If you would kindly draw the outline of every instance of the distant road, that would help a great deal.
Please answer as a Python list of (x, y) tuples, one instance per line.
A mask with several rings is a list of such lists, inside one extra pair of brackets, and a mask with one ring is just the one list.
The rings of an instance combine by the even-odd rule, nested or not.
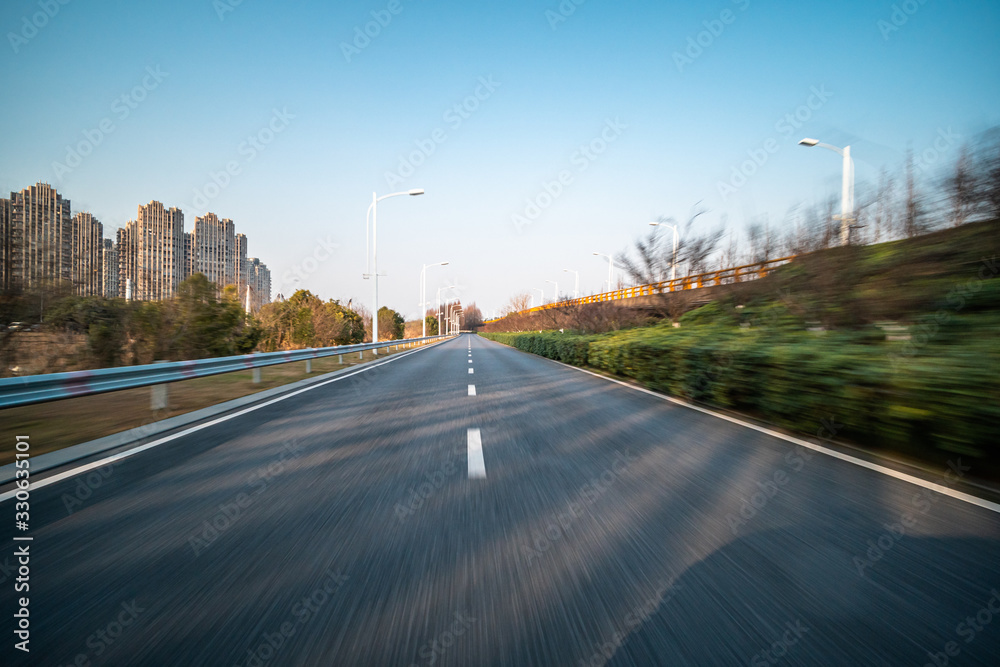
[(31, 502), (31, 655), (14, 651), (14, 504), (0, 503), (0, 613), (4, 620), (0, 663), (7, 665), (571, 665), (970, 665), (1000, 665), (1000, 513), (829, 456), (796, 448), (790, 442), (480, 338), (466, 335), (433, 347), (391, 357), (376, 368), (313, 389), (154, 447), (115, 465), (33, 490)]

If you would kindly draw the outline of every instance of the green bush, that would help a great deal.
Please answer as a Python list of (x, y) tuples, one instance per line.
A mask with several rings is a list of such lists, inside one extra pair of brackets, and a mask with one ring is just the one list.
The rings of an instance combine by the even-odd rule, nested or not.
[(717, 317), (703, 317), (704, 326), (657, 326), (594, 336), (563, 334), (557, 332), (480, 334), (486, 338), (545, 357), (633, 379), (646, 387), (685, 399), (755, 415), (777, 425), (813, 435), (828, 425), (836, 425), (836, 438), (878, 448), (891, 448), (924, 457), (936, 450), (978, 458), (991, 467), (1000, 463), (1000, 384), (995, 380), (1000, 357), (991, 315), (975, 325), (971, 316), (963, 317), (966, 327), (960, 345), (950, 336), (914, 348), (873, 335), (870, 331), (838, 331), (819, 334), (801, 330), (724, 326)]

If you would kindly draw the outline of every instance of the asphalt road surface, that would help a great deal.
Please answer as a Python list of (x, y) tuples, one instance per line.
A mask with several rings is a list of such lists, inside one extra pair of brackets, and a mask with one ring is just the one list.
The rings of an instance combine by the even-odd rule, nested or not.
[[(467, 334), (195, 431), (108, 466), (34, 490), (31, 495), (31, 542), (15, 542), (14, 501), (0, 502), (0, 615), (4, 620), (0, 665), (230, 665), (1000, 665), (1000, 513), (796, 445), (792, 442)], [(30, 596), (30, 654), (14, 649), (17, 597)], [(30, 593), (15, 593), (16, 548), (30, 547)], [(836, 431), (837, 414), (816, 432)], [(970, 462), (955, 458), (955, 468), (965, 474)]]

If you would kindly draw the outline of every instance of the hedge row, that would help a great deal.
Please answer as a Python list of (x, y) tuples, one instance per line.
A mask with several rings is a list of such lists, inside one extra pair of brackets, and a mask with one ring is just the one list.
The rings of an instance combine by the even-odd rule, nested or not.
[(565, 334), (559, 332), (482, 334), (487, 338), (518, 349), (579, 366), (588, 366), (632, 379), (651, 389), (702, 403), (744, 412), (807, 434), (836, 432), (835, 438), (881, 448), (893, 448), (926, 458), (931, 451), (946, 452), (979, 459), (990, 470), (1000, 465), (1000, 350), (994, 332), (976, 327), (982, 335), (967, 335), (959, 346), (916, 338), (909, 342), (888, 342), (870, 332), (811, 332), (762, 327), (742, 328), (710, 324), (679, 329), (657, 326), (593, 336)]

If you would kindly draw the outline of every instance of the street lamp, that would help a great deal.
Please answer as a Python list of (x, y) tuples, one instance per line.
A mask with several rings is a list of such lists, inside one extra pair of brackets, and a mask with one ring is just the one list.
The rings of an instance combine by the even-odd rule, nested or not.
[(649, 222), (650, 226), (663, 226), (672, 229), (674, 238), (673, 251), (671, 267), (671, 282), (674, 282), (676, 271), (676, 263), (678, 244), (678, 234), (677, 225), (672, 225), (661, 222)]
[(614, 262), (612, 256), (594, 251), (593, 255), (598, 256), (606, 257), (609, 261), (608, 291), (611, 292), (613, 289), (613, 282)]
[(579, 298), (579, 272), (574, 270), (564, 269), (564, 272), (569, 272), (575, 274), (574, 298)]
[(408, 191), (389, 194), (379, 197), (373, 191), (373, 198), (366, 219), (366, 237), (368, 226), (368, 215), (371, 215), (371, 256), (372, 261), (371, 270), (364, 277), (372, 277), (374, 281), (373, 306), (373, 323), (372, 327), (373, 333), (373, 343), (378, 343), (378, 281), (377, 258), (377, 203), (388, 198), (405, 195), (412, 196), (424, 195), (424, 189), (413, 189)]
[(551, 283), (555, 286), (553, 303), (556, 303), (558, 300), (559, 291), (558, 288), (558, 284), (556, 281), (550, 280), (546, 280), (546, 282)]
[(855, 183), (854, 182), (854, 164), (851, 155), (851, 146), (841, 148), (823, 143), (815, 139), (805, 138), (800, 141), (799, 145), (810, 147), (818, 146), (835, 152), (842, 156), (843, 160), (842, 177), (842, 209), (840, 217), (841, 223), (841, 239), (843, 245), (848, 245), (850, 241), (850, 231), (852, 226), (853, 216)]
[(444, 312), (441, 302), (441, 291), (444, 290), (455, 289), (455, 285), (446, 286), (438, 288), (436, 302), (439, 316), (438, 319), (438, 335), (442, 335), (442, 331)]
[(426, 337), (426, 314), (425, 310), (427, 305), (426, 296), (426, 269), (435, 266), (444, 266), (450, 263), (446, 261), (432, 264), (425, 264), (421, 270), (420, 283), (421, 298), (420, 307), (420, 315), (422, 323), (422, 337)]
[(540, 304), (538, 305), (544, 305), (544, 290), (543, 290), (539, 288), (532, 288), (532, 291), (536, 291), (540, 292), (541, 295), (540, 300)]

